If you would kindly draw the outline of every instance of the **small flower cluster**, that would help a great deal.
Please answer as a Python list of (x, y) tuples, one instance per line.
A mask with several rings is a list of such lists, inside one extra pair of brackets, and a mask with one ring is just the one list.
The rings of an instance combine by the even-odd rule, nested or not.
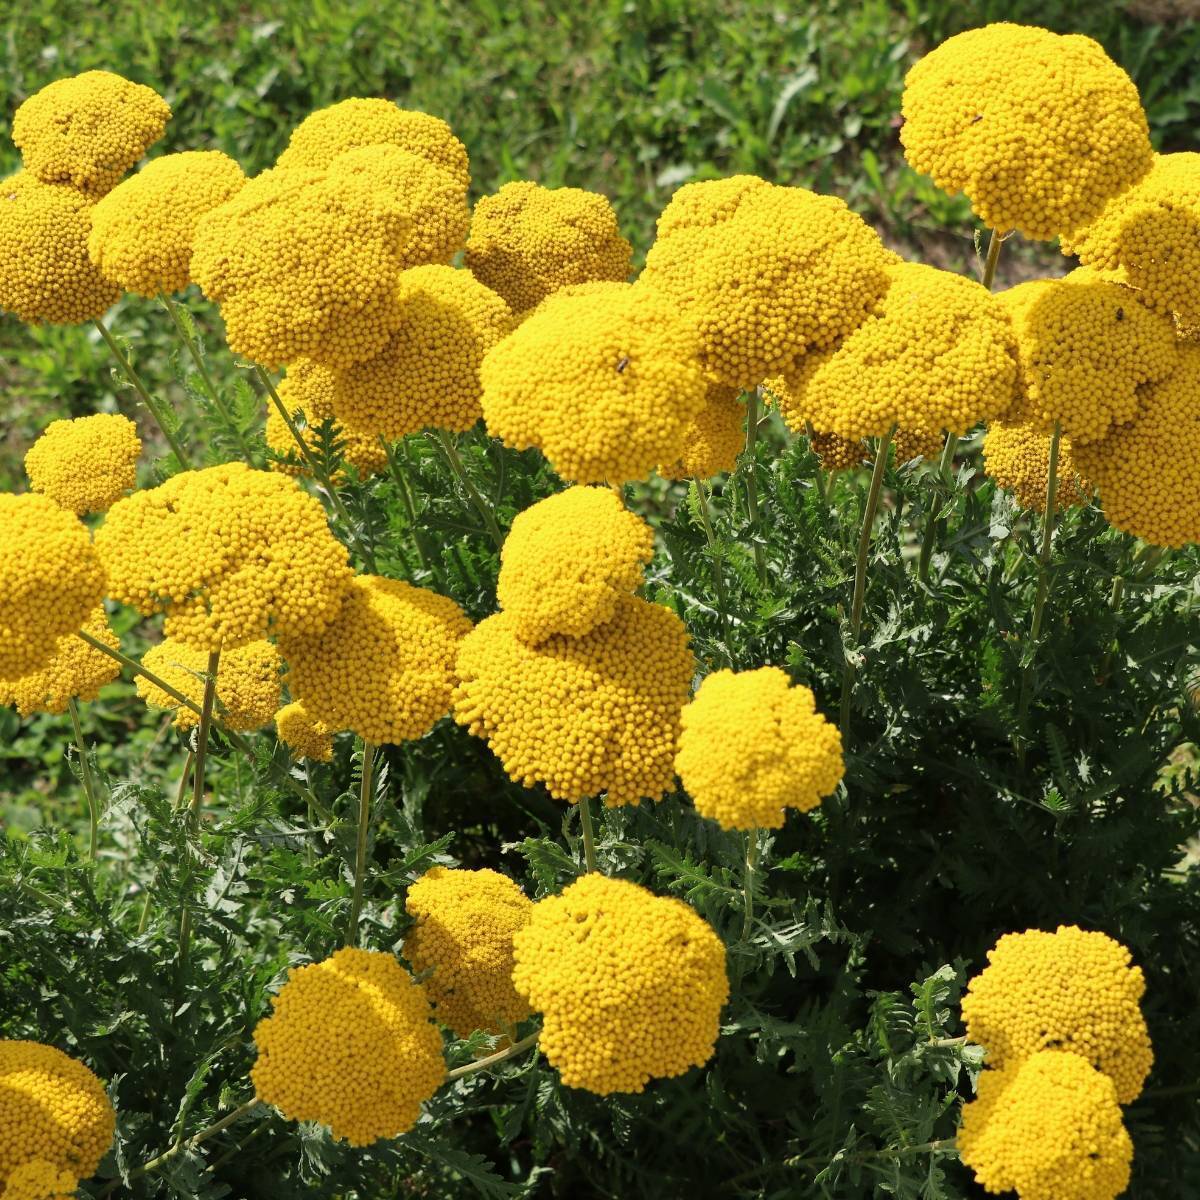
[(120, 498), (136, 486), (137, 463), (143, 448), (134, 422), (121, 415), (101, 413), (69, 420), (57, 420), (50, 423), (26, 454), (24, 462), (33, 491), (45, 494), (63, 508), (78, 515), (105, 512)]
[(682, 446), (675, 458), (669, 462), (659, 464), (658, 471), (664, 478), (705, 480), (734, 469), (743, 444), (746, 413), (737, 388), (710, 380), (707, 386), (705, 404), (684, 430)]
[[(984, 470), (999, 486), (1011, 492), (1021, 506), (1040, 513), (1045, 512), (1048, 486), (1051, 436), (1028, 424), (997, 421), (989, 425), (983, 444)], [(1069, 439), (1063, 438), (1060, 443), (1056, 472), (1055, 509), (1086, 505), (1090, 500), (1092, 485), (1078, 473), (1075, 455)]]
[(315, 717), (299, 701), (292, 701), (280, 708), (274, 716), (277, 736), (289, 749), (294, 758), (325, 762), (331, 761), (333, 744), (332, 740), (333, 732), (324, 722)]

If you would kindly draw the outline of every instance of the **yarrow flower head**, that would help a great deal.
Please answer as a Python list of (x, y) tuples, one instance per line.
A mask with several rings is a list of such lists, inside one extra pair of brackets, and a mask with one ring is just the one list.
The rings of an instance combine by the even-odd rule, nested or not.
[(709, 1061), (718, 1035), (720, 1014), (728, 995), (724, 945), (710, 926), (681, 900), (657, 896), (635, 883), (591, 873), (535, 905), (529, 924), (514, 936), (515, 957), (514, 984), (544, 1018), (539, 1045), (566, 1085), (603, 1095), (619, 1092), (642, 1092), (650, 1079), (674, 1077)]
[(706, 382), (697, 357), (700, 348), (691, 325), (680, 318), (674, 301), (633, 286), (613, 283), (583, 285), (551, 295), (508, 337), (488, 354), (482, 367), (482, 408), (489, 432), (517, 450), (537, 446), (562, 478), (581, 483), (622, 483), (647, 477), (659, 462), (669, 462), (681, 453), (687, 429), (706, 404)]
[(322, 962), (294, 968), (273, 1003), (273, 1014), (259, 1022), (253, 1033), (259, 1055), (250, 1073), (257, 1095), (291, 1120), (317, 1122), (354, 1147), (403, 1134), (417, 1122), (422, 1104), (434, 1094), (447, 1075), (440, 1036), (425, 992), (391, 954), (344, 947)]
[(231, 199), (247, 182), (239, 164), (219, 151), (191, 151), (166, 155), (151, 162), (139, 172), (120, 183), (94, 207), (88, 245), (89, 257), (105, 279), (129, 292), (148, 297), (183, 291), (191, 281), (190, 267), (198, 219)]
[(979, 1078), (977, 1098), (964, 1106), (956, 1142), (964, 1163), (974, 1171), (977, 1182), (989, 1193), (1016, 1191), (1021, 1200), (1114, 1200), (1128, 1187), (1133, 1148), (1124, 1124), (1112, 1081), (1075, 1054), (1047, 1049), (1004, 1069), (983, 1071)]
[[(996, 421), (989, 425), (983, 444), (984, 470), (1000, 487), (1011, 492), (1022, 507), (1041, 513), (1046, 509), (1051, 436), (1028, 424)], [(1055, 510), (1088, 505), (1093, 490), (1091, 484), (1080, 475), (1069, 439), (1061, 438), (1056, 474)]]
[(1036, 930), (1004, 935), (988, 953), (988, 966), (970, 981), (961, 1005), (968, 1039), (985, 1047), (988, 1065), (1000, 1068), (1011, 1066), (1042, 1050), (1051, 1049), (1077, 1054), (1113, 1080), (1120, 1103), (1130, 1103), (1140, 1094), (1154, 1057), (1139, 1005), (1145, 986), (1142, 970), (1132, 964), (1129, 950), (1105, 934), (1062, 925), (1053, 933)]
[(481, 198), (474, 208), (466, 250), (466, 266), (485, 284), (505, 298), (515, 314), (523, 314), (563, 287), (594, 281), (624, 282), (629, 276), (632, 248), (620, 233), (615, 212), (606, 196), (572, 187), (549, 189), (528, 180), (507, 183), (495, 194)]
[(281, 637), (281, 648), (289, 665), (288, 684), (292, 696), (302, 702), (308, 712), (332, 729), (351, 730), (369, 742), (395, 744), (424, 736), (449, 709), (455, 680), (454, 661), (461, 641), (471, 628), (471, 622), (450, 598), (400, 581), (369, 575), (354, 577), (339, 615), (320, 635)]
[(43, 1159), (33, 1159), (21, 1165), (11, 1172), (5, 1180), (3, 1194), (4, 1200), (75, 1200), (79, 1181), (71, 1171), (57, 1167)]
[(482, 417), (480, 368), (486, 354), (512, 329), (512, 315), (504, 300), (475, 279), (469, 272), (445, 266), (415, 267), (398, 276), (393, 299), (397, 323), (390, 338), (373, 358), (335, 372), (333, 402), (338, 419), (357, 429), (394, 440), (429, 427), (461, 432), (469, 429)]
[(104, 570), (84, 524), (46, 497), (35, 494), (14, 495), (5, 493), (0, 494), (0, 680), (12, 681), (47, 666), (57, 650), (59, 638), (79, 630), (101, 600), (105, 584)]
[(775, 666), (737, 673), (724, 669), (707, 676), (682, 714), (682, 730), (675, 766), (685, 789), (694, 801), (697, 811), (728, 829), (782, 828), (788, 807), (808, 812), (835, 790), (844, 773), (841, 739), (838, 729), (817, 712), (814, 695), (807, 687), (792, 685), (786, 673)]
[(669, 609), (623, 594), (612, 619), (581, 638), (556, 634), (534, 647), (521, 637), (516, 615), (504, 611), (484, 619), (463, 642), (455, 667), (460, 680), (454, 696), (454, 717), (473, 734), (485, 739), (511, 778), (529, 787), (541, 781), (556, 799), (573, 802), (604, 792), (606, 805), (635, 804), (644, 798), (657, 798), (672, 787), (681, 711), (696, 667), (684, 625)]
[(332, 760), (333, 731), (322, 721), (314, 717), (299, 701), (292, 701), (279, 709), (274, 716), (277, 736), (288, 748), (293, 758), (324, 762)]
[(24, 1040), (0, 1040), (0, 1169), (0, 1182), (11, 1181), (12, 1172), (38, 1160), (59, 1172), (70, 1172), (76, 1180), (93, 1176), (111, 1144), (115, 1129), (115, 1114), (101, 1081), (83, 1064), (51, 1046)]
[(530, 1015), (529, 1005), (513, 986), (513, 936), (529, 923), (534, 905), (512, 880), (491, 869), (467, 870), (434, 866), (408, 888), (405, 901), (406, 911), (416, 921), (404, 940), (403, 954), (417, 974), (425, 977), (424, 986), (433, 1003), (437, 1020), (463, 1039), (480, 1030), (497, 1035), (509, 1032)]
[(682, 449), (673, 461), (659, 464), (658, 471), (664, 478), (705, 480), (734, 469), (743, 444), (746, 410), (740, 399), (740, 390), (731, 386), (709, 381), (705, 404), (685, 429)]
[(1018, 230), (1031, 239), (1050, 240), (1093, 219), (1110, 199), (1137, 182), (1150, 168), (1153, 155), (1146, 118), (1134, 83), (1096, 41), (1081, 35), (1060, 35), (1038, 27), (999, 23), (965, 31), (948, 39), (914, 65), (905, 79), (900, 139), (910, 165), (948, 193), (964, 192), (981, 221), (996, 231)]
[(108, 192), (163, 134), (171, 113), (168, 103), (152, 89), (106, 71), (94, 70), (50, 83), (24, 101), (13, 116), (12, 141), (21, 150), (24, 168), (42, 182), (64, 184), (98, 197)]
[[(660, 218), (658, 235), (637, 285), (660, 293), (699, 327), (705, 368), (722, 381), (740, 388), (756, 387), (767, 376), (793, 369), (800, 355), (828, 347), (854, 330), (866, 318), (889, 285), (885, 267), (895, 258), (884, 248), (876, 233), (838, 198), (758, 181), (753, 185), (743, 179), (687, 184), (678, 191)], [(704, 220), (706, 200), (711, 189), (713, 220)]]
[(142, 447), (135, 423), (122, 415), (101, 413), (79, 418), (52, 421), (26, 454), (24, 461), (32, 489), (46, 495), (62, 507), (78, 515), (107, 511), (116, 501), (136, 486), (137, 463)]
[(501, 567), (497, 587), (497, 602), (511, 617), (517, 635), (534, 645), (553, 635), (584, 636), (614, 617), (621, 597), (634, 594), (644, 582), (644, 568), (653, 555), (654, 532), (644, 520), (629, 511), (611, 488), (573, 487), (542, 500), (517, 515), (501, 552)]
[(158, 487), (141, 491), (115, 503), (96, 535), (96, 547), (108, 573), (109, 596), (148, 615), (164, 611), (166, 635), (199, 649), (227, 649), (272, 635), (314, 635), (336, 618), (352, 575), (346, 550), (330, 531), (322, 504), (289, 479), (236, 462), (176, 475)]

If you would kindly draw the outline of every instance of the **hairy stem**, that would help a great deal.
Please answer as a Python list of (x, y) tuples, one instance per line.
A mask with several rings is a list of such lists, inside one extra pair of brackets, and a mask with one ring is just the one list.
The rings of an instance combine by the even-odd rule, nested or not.
[(435, 435), (450, 468), (480, 516), (497, 549), (503, 546), (504, 538), (492, 509), (471, 480), (465, 468), (454, 441), (450, 434), (444, 429), (435, 429)]
[(748, 393), (744, 460), (746, 464), (746, 500), (752, 535), (755, 539), (753, 550), (759, 582), (765, 589), (767, 581), (765, 554), (758, 536), (759, 510), (757, 488), (756, 446), (759, 417), (759, 393), (757, 389)]
[(578, 801), (581, 825), (585, 867), (587, 872), (594, 872), (598, 870), (595, 852), (593, 823), (590, 807), (590, 799), (586, 797)]
[(89, 858), (95, 862), (98, 846), (98, 827), (99, 817), (98, 804), (86, 741), (84, 737), (76, 699), (72, 696), (68, 705), (73, 727), (75, 740), (80, 762), (81, 774), (89, 812)]
[(352, 896), (346, 942), (350, 947), (358, 944), (358, 927), (363, 904), (370, 822), (375, 746), (364, 738), (362, 744), (362, 766), (360, 776), (359, 803), (356, 833), (356, 852)]
[(499, 1063), (515, 1057), (537, 1044), (540, 1036), (540, 1030), (512, 1044), (506, 1048), (490, 1055), (447, 1072), (446, 1081), (452, 1081), (488, 1068)]
[(990, 229), (989, 234), (989, 240), (985, 258), (984, 269), (981, 281), (984, 287), (990, 290), (993, 286), (998, 262), (1004, 239), (996, 229)]

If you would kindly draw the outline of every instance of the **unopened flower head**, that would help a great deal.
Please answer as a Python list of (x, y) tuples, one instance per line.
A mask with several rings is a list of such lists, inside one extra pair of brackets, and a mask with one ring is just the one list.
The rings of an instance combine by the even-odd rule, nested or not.
[(740, 390), (731, 386), (709, 381), (705, 404), (685, 430), (682, 451), (672, 462), (660, 464), (657, 471), (666, 478), (705, 480), (734, 469), (744, 441), (746, 410), (740, 398)]
[(293, 758), (324, 762), (332, 760), (333, 742), (333, 731), (322, 721), (312, 715), (303, 704), (293, 700), (279, 709), (274, 716), (277, 736), (288, 748)]
[[(1051, 441), (1051, 436), (1028, 424), (996, 421), (989, 425), (983, 444), (984, 470), (1000, 487), (1011, 492), (1022, 507), (1043, 513), (1046, 507)], [(1056, 473), (1055, 507), (1060, 510), (1089, 503), (1093, 487), (1080, 476), (1069, 438), (1061, 438)], [(1097, 448), (1107, 443), (1093, 443)]]
[(135, 423), (122, 415), (101, 413), (79, 418), (52, 421), (26, 454), (24, 461), (32, 489), (46, 495), (62, 507), (77, 514), (105, 512), (120, 498), (136, 486), (137, 463), (142, 447)]

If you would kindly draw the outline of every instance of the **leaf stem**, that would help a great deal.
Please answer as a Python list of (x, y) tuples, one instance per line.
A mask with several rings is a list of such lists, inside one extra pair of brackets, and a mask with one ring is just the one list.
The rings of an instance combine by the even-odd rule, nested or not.
[(375, 746), (364, 738), (362, 742), (362, 766), (360, 774), (359, 804), (356, 832), (356, 851), (351, 906), (346, 941), (350, 947), (358, 944), (358, 927), (363, 903), (370, 821)]
[(72, 696), (68, 703), (76, 745), (80, 761), (81, 775), (89, 812), (89, 858), (94, 862), (97, 856), (99, 811), (86, 741), (84, 737), (76, 699)]
[(718, 544), (709, 509), (707, 490), (703, 480), (696, 476), (694, 483), (697, 493), (697, 509), (712, 557), (713, 580), (722, 631), (722, 635), (727, 663), (732, 667), (733, 663), (730, 641), (730, 630), (727, 597), (723, 570), (718, 554)]
[(503, 546), (504, 538), (492, 509), (477, 489), (466, 471), (454, 441), (447, 430), (438, 428), (433, 431), (449, 466), (480, 516), (497, 549)]
[(746, 499), (751, 535), (754, 539), (753, 552), (760, 586), (765, 588), (767, 583), (767, 573), (764, 549), (758, 536), (759, 510), (757, 488), (757, 470), (756, 447), (759, 418), (759, 391), (755, 389), (748, 393), (747, 404), (744, 460), (747, 466), (746, 475)]
[(753, 900), (754, 877), (757, 869), (759, 854), (759, 830), (755, 828), (748, 831), (744, 868), (744, 917), (742, 931), (742, 941), (748, 941), (752, 932), (754, 907)]
[(590, 798), (584, 797), (578, 803), (581, 825), (585, 867), (587, 872), (594, 872), (598, 870), (594, 841), (594, 833), (590, 805)]
[(506, 1048), (483, 1058), (448, 1071), (446, 1077), (447, 1081), (452, 1081), (488, 1068), (501, 1062), (515, 1057), (537, 1044), (540, 1036), (540, 1030), (512, 1044)]
[[(922, 583), (927, 582), (932, 553), (937, 536), (943, 507), (943, 499), (941, 493), (936, 493), (932, 500), (921, 546), (918, 567), (918, 578)], [(938, 468), (937, 476), (943, 487), (948, 490), (953, 481), (951, 475), (954, 456), (957, 449), (959, 438), (951, 431), (947, 436)]]

